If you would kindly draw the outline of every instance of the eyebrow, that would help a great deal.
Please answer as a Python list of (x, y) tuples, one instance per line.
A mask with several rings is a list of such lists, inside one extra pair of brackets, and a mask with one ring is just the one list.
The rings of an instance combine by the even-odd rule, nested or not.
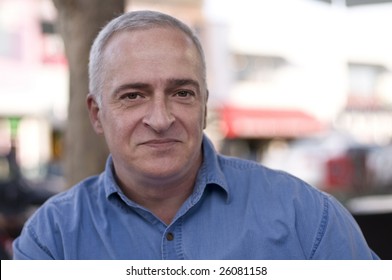
[(114, 94), (117, 94), (123, 91), (133, 89), (147, 89), (151, 87), (149, 84), (145, 83), (126, 83), (128, 84), (123, 84), (118, 87), (114, 90)]
[(189, 86), (189, 85), (194, 87), (198, 89), (196, 90), (200, 90), (200, 86), (198, 82), (196, 80), (190, 79), (169, 79), (168, 82), (169, 88), (172, 87), (174, 88), (184, 86)]
[[(175, 88), (183, 86), (192, 86), (200, 90), (200, 86), (198, 81), (191, 79), (168, 79), (167, 82), (167, 88), (172, 89), (170, 88)], [(118, 87), (114, 90), (114, 94), (117, 94), (123, 91), (133, 89), (147, 90), (152, 88), (152, 86), (147, 83), (137, 82), (135, 83), (129, 83), (123, 84)]]

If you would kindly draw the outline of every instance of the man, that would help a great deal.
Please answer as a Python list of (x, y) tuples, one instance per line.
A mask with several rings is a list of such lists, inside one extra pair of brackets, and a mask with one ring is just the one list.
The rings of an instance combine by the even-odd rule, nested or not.
[(140, 11), (125, 14), (111, 21), (99, 34), (92, 47), (90, 58), (90, 93), (86, 99), (92, 124), (96, 132), (104, 135), (111, 153), (104, 171), (101, 175), (86, 179), (71, 189), (50, 199), (26, 224), (21, 235), (14, 243), (14, 259), (372, 259), (377, 257), (368, 246), (357, 225), (349, 213), (331, 197), (282, 172), (270, 170), (253, 162), (224, 157), (216, 153), (211, 143), (203, 133), (206, 122), (206, 107), (208, 95), (204, 57), (199, 41), (188, 27), (168, 15), (149, 11)]

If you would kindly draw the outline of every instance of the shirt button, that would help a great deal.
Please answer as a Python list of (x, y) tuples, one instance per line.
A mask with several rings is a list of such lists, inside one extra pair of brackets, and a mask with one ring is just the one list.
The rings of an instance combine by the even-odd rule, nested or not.
[(174, 234), (170, 232), (166, 234), (166, 238), (168, 241), (172, 241), (174, 238)]

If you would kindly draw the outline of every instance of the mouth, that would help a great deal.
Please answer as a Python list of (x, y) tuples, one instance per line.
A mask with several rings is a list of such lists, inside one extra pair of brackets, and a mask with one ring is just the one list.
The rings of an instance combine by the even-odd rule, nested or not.
[(176, 139), (173, 139), (170, 138), (166, 139), (154, 139), (142, 142), (141, 145), (142, 145), (154, 148), (167, 148), (179, 143), (180, 143), (180, 141)]

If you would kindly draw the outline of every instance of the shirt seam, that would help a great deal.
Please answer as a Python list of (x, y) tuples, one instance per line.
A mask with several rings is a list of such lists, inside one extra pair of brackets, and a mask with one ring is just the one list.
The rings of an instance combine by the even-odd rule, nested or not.
[(325, 234), (329, 218), (329, 208), (328, 197), (326, 196), (324, 196), (323, 202), (324, 206), (323, 209), (322, 216), (318, 230), (316, 237), (309, 259), (313, 259), (314, 256)]
[(48, 249), (43, 245), (41, 243), (39, 240), (38, 236), (31, 226), (29, 225), (27, 228), (27, 229), (37, 245), (41, 249), (53, 259), (54, 259), (54, 258)]

